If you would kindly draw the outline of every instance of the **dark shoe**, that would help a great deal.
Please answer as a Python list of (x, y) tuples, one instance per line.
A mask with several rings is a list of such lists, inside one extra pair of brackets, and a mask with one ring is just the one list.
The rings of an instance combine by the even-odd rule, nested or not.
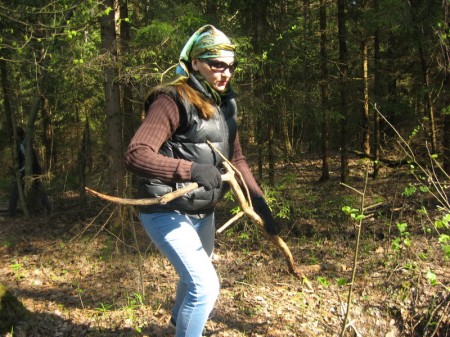
[(175, 317), (171, 317), (169, 323), (169, 327), (174, 329), (175, 331), (176, 327), (176, 322), (174, 318)]

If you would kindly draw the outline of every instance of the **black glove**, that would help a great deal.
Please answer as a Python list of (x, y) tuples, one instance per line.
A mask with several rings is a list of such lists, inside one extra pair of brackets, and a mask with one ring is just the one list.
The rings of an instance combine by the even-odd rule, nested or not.
[(198, 183), (199, 185), (204, 187), (207, 191), (215, 188), (219, 188), (221, 186), (222, 182), (221, 174), (216, 167), (210, 164), (201, 164), (193, 163), (191, 170), (191, 177), (193, 181)]
[(261, 217), (264, 222), (264, 226), (267, 232), (272, 235), (278, 235), (280, 231), (280, 226), (276, 223), (268, 206), (265, 200), (262, 196), (257, 196), (259, 197), (253, 197), (252, 200), (252, 204), (255, 212)]

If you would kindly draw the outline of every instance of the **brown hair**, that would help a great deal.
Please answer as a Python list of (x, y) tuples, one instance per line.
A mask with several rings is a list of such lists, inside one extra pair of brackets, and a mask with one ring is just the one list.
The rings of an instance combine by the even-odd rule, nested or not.
[(164, 84), (158, 86), (153, 89), (150, 94), (154, 93), (159, 91), (166, 92), (170, 91), (170, 86), (174, 87), (179, 97), (191, 103), (198, 111), (201, 118), (208, 120), (213, 117), (216, 111), (216, 107), (205, 97), (201, 93), (190, 86), (187, 82), (187, 77), (179, 77), (174, 81)]
[(214, 105), (209, 101), (199, 92), (191, 87), (186, 81), (181, 81), (183, 82), (175, 83), (175, 87), (178, 95), (182, 97), (188, 101), (196, 107), (199, 112), (199, 115), (204, 119), (208, 120), (214, 116), (216, 109)]

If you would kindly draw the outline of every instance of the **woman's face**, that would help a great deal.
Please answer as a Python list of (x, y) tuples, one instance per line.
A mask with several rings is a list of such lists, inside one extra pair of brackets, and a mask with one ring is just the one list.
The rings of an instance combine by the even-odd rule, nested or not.
[(237, 65), (233, 57), (217, 57), (219, 58), (204, 59), (200, 59), (196, 58), (192, 60), (192, 66), (193, 70), (198, 71), (211, 86), (214, 89), (219, 92), (221, 92), (226, 89), (227, 86), (231, 79), (233, 73)]

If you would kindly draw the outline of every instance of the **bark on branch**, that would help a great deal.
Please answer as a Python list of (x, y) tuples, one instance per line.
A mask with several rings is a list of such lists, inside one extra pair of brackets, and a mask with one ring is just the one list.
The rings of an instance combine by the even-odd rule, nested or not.
[(166, 204), (171, 201), (198, 188), (200, 186), (196, 183), (191, 183), (189, 185), (160, 197), (156, 198), (140, 199), (134, 199), (117, 197), (104, 194), (89, 188), (85, 186), (85, 190), (89, 193), (93, 195), (114, 203), (125, 205), (141, 206), (154, 205), (158, 204), (162, 205)]

